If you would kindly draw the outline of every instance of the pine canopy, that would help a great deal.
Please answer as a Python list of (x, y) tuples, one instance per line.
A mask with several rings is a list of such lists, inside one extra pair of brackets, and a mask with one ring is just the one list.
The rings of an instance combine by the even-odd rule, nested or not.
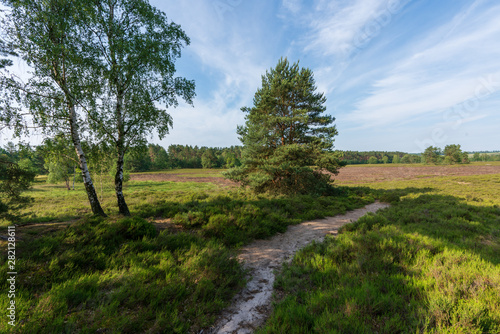
[(239, 126), (237, 131), (244, 146), (242, 154), (242, 165), (227, 172), (225, 177), (249, 186), (258, 192), (268, 191), (284, 193), (314, 193), (323, 194), (331, 190), (330, 175), (323, 173), (325, 171), (336, 174), (342, 165), (337, 154), (333, 150), (334, 136), (338, 135), (334, 122), (335, 118), (326, 114), (326, 99), (323, 93), (318, 93), (312, 71), (306, 68), (300, 68), (299, 63), (290, 64), (286, 58), (280, 60), (275, 68), (269, 70), (262, 77), (262, 87), (257, 90), (254, 97), (254, 107), (245, 107), (241, 110), (246, 113), (246, 121), (244, 126)]

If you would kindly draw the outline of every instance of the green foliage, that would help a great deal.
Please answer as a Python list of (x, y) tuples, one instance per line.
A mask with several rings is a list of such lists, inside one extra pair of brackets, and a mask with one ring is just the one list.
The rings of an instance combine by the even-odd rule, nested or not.
[(159, 215), (173, 217), (172, 222), (186, 229), (200, 232), (203, 236), (217, 239), (229, 246), (236, 246), (246, 243), (255, 238), (262, 238), (271, 236), (278, 232), (284, 232), (287, 226), (305, 220), (335, 215), (366, 204), (374, 200), (368, 189), (348, 189), (340, 188), (335, 196), (323, 197), (317, 197), (310, 195), (281, 196), (261, 195), (256, 195), (250, 192), (233, 192), (223, 195), (212, 195), (202, 194), (195, 196), (187, 196), (182, 199), (138, 207), (138, 214), (143, 217), (157, 216)]
[(217, 166), (217, 159), (212, 149), (207, 149), (203, 154), (201, 159), (202, 167), (205, 168), (212, 168)]
[(428, 147), (427, 147), (422, 156), (423, 156), (424, 162), (427, 164), (436, 164), (440, 161), (441, 149), (440, 149), (436, 147), (430, 146)]
[[(399, 163), (399, 157), (405, 154), (404, 152), (394, 151), (396, 152), (380, 151), (340, 151), (342, 155), (342, 161), (349, 165), (356, 164), (367, 164), (369, 158), (373, 156), (380, 161), (387, 163)], [(396, 158), (396, 162), (392, 161)], [(387, 156), (387, 159), (383, 158)], [(384, 161), (387, 160), (387, 162)]]
[(376, 164), (378, 163), (378, 159), (374, 156), (372, 156), (368, 159), (368, 163), (371, 164)]
[[(76, 168), (78, 162), (74, 147), (68, 138), (64, 134), (60, 134), (52, 138), (46, 138), (40, 148), (44, 158), (44, 167), (48, 172), (47, 179), (47, 183), (55, 184), (64, 181), (68, 190), (70, 190), (70, 178), (75, 178)], [(80, 183), (83, 179), (81, 175), (78, 176)]]
[[(219, 243), (185, 233), (173, 234), (166, 230), (159, 233), (151, 223), (139, 218), (128, 218), (113, 222), (97, 218), (91, 218), (58, 232), (33, 238), (28, 235), (24, 239), (30, 241), (17, 244), (19, 269), (23, 273), (16, 282), (17, 318), (23, 320), (22, 325), (11, 328), (6, 321), (0, 322), (0, 331), (16, 333), (60, 333), (91, 332), (128, 333), (151, 332), (178, 333), (197, 332), (213, 324), (216, 316), (229, 302), (232, 296), (244, 283), (244, 272), (232, 253)], [(7, 288), (7, 261), (3, 256), (0, 261), (2, 290)], [(6, 308), (8, 299), (1, 298), (0, 307)]]
[(118, 223), (119, 229), (122, 233), (127, 239), (136, 240), (142, 239), (144, 237), (152, 238), (157, 235), (157, 231), (155, 227), (150, 223), (145, 220), (138, 217), (133, 217), (131, 218), (127, 218), (121, 219)]
[(446, 145), (443, 152), (445, 156), (445, 163), (448, 164), (462, 163), (463, 153), (460, 146), (461, 145), (452, 144), (454, 145)]
[(180, 57), (182, 47), (189, 44), (189, 39), (179, 25), (168, 21), (167, 16), (144, 0), (119, 0), (111, 2), (99, 0), (85, 3), (83, 10), (75, 13), (80, 19), (82, 27), (88, 28), (87, 47), (95, 51), (95, 60), (90, 70), (93, 75), (101, 79), (100, 86), (95, 93), (101, 98), (94, 102), (103, 101), (95, 107), (88, 110), (90, 127), (96, 136), (105, 138), (115, 151), (116, 165), (114, 181), (119, 210), (123, 215), (130, 215), (122, 190), (124, 157), (129, 147), (145, 145), (147, 136), (155, 129), (161, 139), (167, 134), (173, 123), (172, 118), (159, 103), (167, 107), (178, 105), (178, 96), (191, 105), (194, 94), (194, 82), (180, 77), (175, 77), (175, 60)]
[(392, 163), (397, 164), (395, 163), (400, 163), (400, 159), (399, 155), (395, 154), (393, 157)]
[[(88, 111), (95, 109), (96, 95), (101, 83), (100, 78), (91, 72), (96, 65), (96, 48), (87, 43), (93, 30), (83, 25), (80, 17), (82, 13), (88, 13), (83, 6), (88, 2), (75, 0), (70, 3), (66, 1), (22, 0), (2, 0), (3, 5), (10, 7), (2, 26), (2, 31), (11, 45), (15, 46), (14, 51), (33, 69), (30, 73), (30, 78), (25, 82), (13, 76), (2, 78), (2, 84), (6, 89), (6, 97), (3, 101), (5, 111), (0, 116), (0, 120), (15, 130), (15, 134), (28, 133), (29, 122), (33, 122), (35, 127), (41, 128), (44, 134), (65, 134), (70, 138), (78, 157), (90, 206), (95, 214), (104, 215), (95, 191), (86, 162), (86, 158), (81, 143), (81, 131), (88, 130), (88, 120), (93, 118)], [(28, 120), (23, 118), (27, 109), (32, 117)], [(87, 112), (84, 118), (79, 112)]]
[[(498, 224), (500, 220), (498, 175), (490, 176), (449, 177), (426, 180), (393, 182), (372, 184), (388, 199), (393, 196), (392, 206), (375, 214), (366, 215), (354, 223), (345, 225), (337, 238), (328, 238), (322, 243), (315, 243), (298, 252), (290, 265), (285, 265), (275, 284), (280, 299), (265, 326), (259, 333), (321, 333), (328, 332), (351, 333), (397, 333), (401, 332), (438, 333), (496, 333), (500, 331), (500, 301), (497, 296), (500, 291), (500, 230)], [(467, 181), (468, 187), (459, 184)]]
[(5, 156), (0, 156), (0, 219), (5, 219), (12, 222), (19, 220), (18, 210), (24, 207), (33, 200), (29, 197), (21, 196), (22, 193), (30, 188), (35, 176), (35, 172), (28, 163), (21, 165), (12, 162)]
[(343, 164), (339, 160), (340, 154), (332, 151), (334, 138), (337, 133), (332, 116), (324, 115), (326, 99), (322, 93), (317, 93), (312, 71), (306, 68), (300, 68), (298, 63), (290, 64), (286, 58), (280, 60), (276, 66), (262, 76), (262, 87), (255, 92), (253, 108), (243, 107), (242, 111), (246, 113), (246, 122), (244, 126), (239, 126), (237, 131), (244, 146), (242, 154), (242, 166), (231, 169), (224, 176), (245, 186), (249, 186), (256, 192), (268, 191), (287, 194), (306, 193), (324, 194), (331, 191), (330, 175), (322, 174), (322, 169), (336, 175)]
[(467, 152), (463, 152), (462, 154), (461, 163), (464, 164), (468, 164), (470, 163), (469, 156)]
[[(55, 233), (26, 229), (19, 247), (19, 270), (31, 276), (23, 276), (16, 288), (20, 307), (17, 315), (24, 320), (23, 327), (14, 328), (14, 333), (59, 332), (94, 332), (104, 329), (112, 333), (161, 332), (197, 332), (212, 325), (218, 315), (244, 283), (244, 272), (228, 246), (235, 247), (256, 238), (264, 238), (285, 230), (288, 225), (311, 219), (338, 214), (364, 205), (374, 200), (367, 188), (336, 188), (337, 194), (331, 197), (318, 197), (303, 195), (289, 197), (256, 195), (248, 191), (228, 191), (205, 183), (141, 182), (131, 181), (128, 191), (135, 217), (114, 220), (89, 216)], [(38, 215), (47, 219), (64, 219), (65, 212), (81, 212), (86, 198), (81, 194), (58, 189), (45, 183), (36, 186), (37, 205), (43, 205)], [(137, 216), (170, 218), (176, 231), (167, 228), (159, 233), (153, 224)], [(3, 257), (0, 261), (0, 279), (6, 284), (6, 261)], [(57, 216), (48, 211), (51, 205), (62, 211)], [(1, 322), (0, 331), (6, 330), (7, 323)], [(0, 299), (0, 307), (6, 306), (5, 299)], [(81, 202), (79, 206), (69, 206), (76, 202)]]
[(213, 148), (184, 145), (170, 145), (166, 150), (158, 144), (148, 144), (147, 148), (138, 146), (130, 149), (125, 156), (125, 161), (124, 166), (126, 170), (133, 172), (140, 172), (153, 171), (177, 168), (203, 168), (203, 157), (205, 154), (205, 168), (230, 168), (240, 165), (241, 151), (241, 147), (237, 146), (233, 146), (225, 148)]
[[(449, 164), (466, 164), (470, 163), (469, 156), (468, 152), (462, 152), (460, 145), (447, 145), (443, 151), (437, 147), (430, 146), (426, 149), (422, 155), (423, 162), (429, 164), (436, 164), (440, 163)], [(474, 155), (474, 161), (478, 161), (479, 153)]]
[(54, 163), (49, 163), (45, 165), (45, 168), (48, 169), (47, 182), (48, 183), (54, 184), (58, 183), (62, 181), (66, 182), (69, 190), (69, 181), (70, 177), (73, 173), (73, 170), (67, 166), (64, 166), (60, 164)]
[(405, 154), (400, 160), (400, 162), (405, 164), (412, 163), (419, 163), (421, 160), (420, 156), (413, 154)]
[(171, 166), (168, 155), (165, 149), (161, 146), (157, 144), (148, 144), (148, 154), (150, 158), (151, 162), (151, 169), (154, 170), (164, 170), (170, 168)]

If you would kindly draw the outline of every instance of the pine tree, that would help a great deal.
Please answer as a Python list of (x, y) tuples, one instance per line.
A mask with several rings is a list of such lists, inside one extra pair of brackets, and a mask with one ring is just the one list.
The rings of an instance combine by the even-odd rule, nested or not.
[(324, 174), (324, 170), (336, 175), (343, 164), (338, 153), (333, 152), (334, 137), (338, 134), (333, 122), (335, 118), (330, 115), (325, 115), (325, 108), (326, 99), (323, 93), (317, 93), (312, 70), (299, 67), (299, 63), (290, 64), (286, 58), (280, 60), (275, 68), (271, 69), (262, 77), (262, 87), (257, 90), (254, 97), (254, 107), (245, 107), (241, 110), (246, 113), (246, 122), (244, 126), (239, 126), (237, 131), (244, 146), (242, 154), (242, 166), (230, 170), (224, 175), (229, 179), (239, 182), (244, 186), (248, 185), (257, 192), (269, 191), (283, 193), (307, 193), (324, 194), (332, 191), (330, 174)]
[(425, 163), (430, 164), (436, 164), (440, 161), (439, 160), (441, 154), (441, 150), (439, 148), (431, 146), (427, 147), (423, 154), (423, 158), (425, 159)]

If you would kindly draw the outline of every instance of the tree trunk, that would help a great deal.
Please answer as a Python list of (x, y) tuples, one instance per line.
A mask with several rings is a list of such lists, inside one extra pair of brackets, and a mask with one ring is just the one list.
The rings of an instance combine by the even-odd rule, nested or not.
[(124, 157), (123, 146), (118, 151), (118, 156), (116, 168), (115, 181), (115, 190), (117, 198), (119, 213), (126, 216), (130, 216), (131, 215), (125, 200), (123, 193), (123, 171)]
[(87, 164), (85, 155), (81, 146), (81, 143), (78, 131), (78, 127), (76, 117), (75, 106), (71, 104), (67, 107), (69, 108), (70, 118), (71, 137), (78, 157), (80, 166), (82, 173), (84, 185), (86, 190), (91, 208), (94, 215), (106, 216), (101, 206), (90, 175)]

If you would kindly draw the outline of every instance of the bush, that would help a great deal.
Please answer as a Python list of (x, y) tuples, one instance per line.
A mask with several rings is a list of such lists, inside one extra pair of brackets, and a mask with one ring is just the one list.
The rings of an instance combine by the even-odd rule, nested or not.
[(117, 223), (122, 234), (126, 239), (135, 240), (142, 239), (143, 237), (154, 238), (158, 233), (153, 224), (141, 218), (137, 217), (128, 217), (126, 218), (120, 219)]

